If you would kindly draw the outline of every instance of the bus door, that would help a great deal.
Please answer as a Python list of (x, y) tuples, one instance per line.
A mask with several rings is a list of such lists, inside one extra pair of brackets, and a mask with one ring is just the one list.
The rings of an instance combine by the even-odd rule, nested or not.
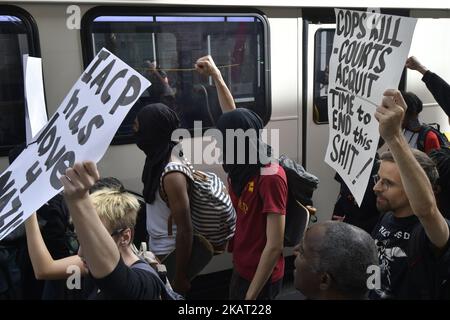
[(317, 176), (320, 180), (318, 189), (315, 191), (313, 200), (314, 206), (318, 209), (317, 214), (318, 219), (323, 221), (331, 218), (332, 213), (339, 189), (339, 185), (334, 179), (335, 171), (327, 165), (324, 161), (329, 135), (327, 98), (328, 90), (328, 65), (333, 43), (335, 24), (323, 24), (310, 22), (305, 19), (303, 24), (305, 41), (303, 50), (304, 56), (304, 69), (306, 72), (303, 76), (303, 112), (302, 116), (303, 122), (303, 164), (307, 170)]

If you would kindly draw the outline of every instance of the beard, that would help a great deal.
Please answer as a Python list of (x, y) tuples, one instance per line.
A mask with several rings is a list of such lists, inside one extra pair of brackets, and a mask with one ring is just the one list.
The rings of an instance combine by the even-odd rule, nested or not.
[(391, 206), (388, 200), (381, 196), (377, 195), (376, 201), (376, 205), (377, 209), (380, 213), (385, 213), (392, 210)]

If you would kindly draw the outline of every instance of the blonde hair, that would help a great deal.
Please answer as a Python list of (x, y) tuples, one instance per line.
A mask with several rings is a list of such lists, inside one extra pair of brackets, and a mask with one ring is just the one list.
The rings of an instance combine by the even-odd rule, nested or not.
[(129, 228), (133, 230), (136, 223), (137, 213), (140, 207), (138, 200), (134, 196), (127, 192), (124, 192), (116, 189), (104, 188), (91, 194), (90, 196), (97, 213), (104, 224), (111, 232), (125, 228)]

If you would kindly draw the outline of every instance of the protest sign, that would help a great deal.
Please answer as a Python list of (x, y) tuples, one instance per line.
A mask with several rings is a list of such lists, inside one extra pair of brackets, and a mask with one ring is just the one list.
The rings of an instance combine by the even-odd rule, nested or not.
[(149, 86), (150, 82), (107, 50), (102, 49), (93, 60), (72, 88), (50, 120), (26, 148), (0, 177), (0, 240), (9, 234), (29, 216), (51, 198), (61, 191), (60, 176), (64, 174), (67, 168), (72, 167), (74, 163), (87, 160), (98, 162), (106, 151), (115, 133), (130, 109), (145, 89)]
[(369, 12), (335, 9), (336, 19), (336, 28), (329, 68), (328, 114), (329, 118), (329, 142), (324, 161), (337, 171), (349, 188), (358, 204), (362, 202), (367, 186), (379, 139), (378, 123), (374, 116), (377, 106), (381, 104), (384, 91), (389, 88), (397, 88), (411, 44), (412, 37), (417, 19)]
[(42, 67), (41, 58), (31, 57), (24, 55), (23, 58), (24, 80), (25, 98), (26, 103), (25, 114), (26, 138), (26, 143), (29, 144), (34, 136), (44, 127), (48, 120), (45, 102), (43, 81), (42, 74)]

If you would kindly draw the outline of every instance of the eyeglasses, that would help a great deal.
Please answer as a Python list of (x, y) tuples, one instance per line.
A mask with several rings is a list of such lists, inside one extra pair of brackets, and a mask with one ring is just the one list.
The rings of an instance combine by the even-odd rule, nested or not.
[(114, 231), (110, 234), (111, 236), (112, 237), (113, 237), (120, 234), (128, 228), (120, 228), (122, 229), (118, 229)]
[(378, 174), (376, 174), (372, 176), (375, 185), (377, 185), (379, 181), (381, 185), (381, 186), (384, 191), (386, 191), (393, 185), (391, 181), (383, 179), (382, 180)]

